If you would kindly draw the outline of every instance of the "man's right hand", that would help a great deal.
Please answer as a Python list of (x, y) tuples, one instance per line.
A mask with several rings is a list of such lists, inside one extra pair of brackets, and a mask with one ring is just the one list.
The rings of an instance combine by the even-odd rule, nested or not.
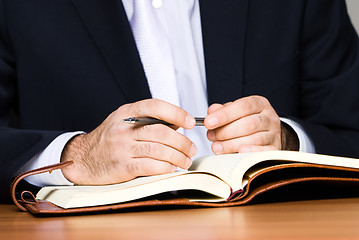
[[(131, 104), (127, 104), (122, 106), (108, 116), (106, 120), (94, 130), (89, 133), (76, 136), (66, 145), (62, 154), (61, 162), (73, 160), (75, 163), (61, 170), (67, 179), (75, 184), (84, 185), (97, 185), (118, 183), (130, 180), (140, 176), (146, 176), (174, 172), (179, 167), (185, 169), (189, 168), (192, 163), (191, 158), (196, 154), (196, 147), (189, 139), (175, 130), (180, 127), (190, 129), (195, 126), (195, 121), (193, 117), (184, 110), (169, 103), (155, 99), (148, 99)], [(174, 128), (161, 124), (138, 126), (122, 122), (122, 119), (130, 117), (156, 117), (157, 118), (173, 124)]]

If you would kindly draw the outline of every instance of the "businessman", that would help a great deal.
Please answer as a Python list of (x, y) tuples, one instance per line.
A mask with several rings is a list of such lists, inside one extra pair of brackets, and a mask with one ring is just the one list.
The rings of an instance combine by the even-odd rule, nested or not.
[[(28, 179), (31, 184), (39, 186), (51, 184), (106, 184), (126, 181), (136, 177), (172, 172), (179, 167), (187, 169), (195, 157), (204, 155), (279, 149), (313, 152), (344, 156), (359, 157), (359, 44), (357, 35), (350, 22), (344, 0), (290, 1), (241, 0), (237, 1), (192, 0), (188, 1), (103, 0), (0, 0), (0, 123), (1, 199), (7, 201), (11, 179), (20, 172), (53, 163), (72, 160), (73, 164), (64, 169)], [(161, 124), (135, 126), (121, 122), (125, 117), (156, 117), (171, 123), (171, 127)], [(194, 116), (205, 116), (205, 127), (195, 127)]]

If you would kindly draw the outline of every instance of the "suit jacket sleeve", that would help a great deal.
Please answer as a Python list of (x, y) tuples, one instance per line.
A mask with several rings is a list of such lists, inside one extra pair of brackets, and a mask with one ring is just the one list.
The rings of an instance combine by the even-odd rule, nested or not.
[(12, 178), (17, 170), (35, 155), (43, 149), (55, 138), (62, 132), (54, 131), (46, 131), (24, 130), (20, 128), (14, 128), (21, 125), (21, 121), (16, 117), (18, 92), (17, 91), (15, 63), (15, 59), (7, 33), (6, 24), (6, 17), (3, 6), (4, 6), (2, 1), (0, 1), (0, 166), (0, 202), (10, 200), (9, 188)]
[(302, 125), (315, 144), (316, 153), (320, 153), (355, 157), (359, 157), (359, 76), (359, 44), (358, 37), (348, 17), (345, 1), (337, 0), (322, 0), (320, 1), (308, 1), (304, 17), (300, 50), (301, 64), (300, 103), (299, 116), (296, 120)]

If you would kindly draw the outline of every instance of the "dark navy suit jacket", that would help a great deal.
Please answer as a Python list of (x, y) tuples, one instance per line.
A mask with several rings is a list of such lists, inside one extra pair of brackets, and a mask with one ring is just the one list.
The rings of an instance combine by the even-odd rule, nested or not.
[[(0, 0), (0, 193), (2, 200), (7, 199), (11, 178), (22, 165), (47, 146), (55, 137), (64, 132), (79, 130), (89, 131), (101, 123), (107, 115), (123, 104), (151, 97), (142, 66), (125, 12), (120, 0)], [(209, 103), (224, 103), (246, 96), (256, 94), (267, 97), (280, 115), (293, 119), (302, 125), (313, 141), (317, 152), (336, 155), (359, 157), (359, 47), (358, 38), (348, 18), (344, 0), (200, 0), (208, 96)]]

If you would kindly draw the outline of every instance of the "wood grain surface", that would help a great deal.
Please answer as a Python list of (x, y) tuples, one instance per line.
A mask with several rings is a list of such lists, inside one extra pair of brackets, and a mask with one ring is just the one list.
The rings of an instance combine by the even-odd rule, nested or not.
[(110, 239), (179, 239), (183, 240), (194, 239), (198, 240), (203, 239), (304, 239), (359, 239), (359, 198), (348, 198), (346, 199), (316, 200), (291, 202), (259, 204), (229, 208), (209, 209), (185, 209), (129, 212), (93, 215), (41, 218), (35, 217), (25, 212), (21, 212), (13, 205), (0, 205), (0, 239), (8, 240), (13, 239), (29, 240), (48, 239), (95, 239), (99, 240)]

